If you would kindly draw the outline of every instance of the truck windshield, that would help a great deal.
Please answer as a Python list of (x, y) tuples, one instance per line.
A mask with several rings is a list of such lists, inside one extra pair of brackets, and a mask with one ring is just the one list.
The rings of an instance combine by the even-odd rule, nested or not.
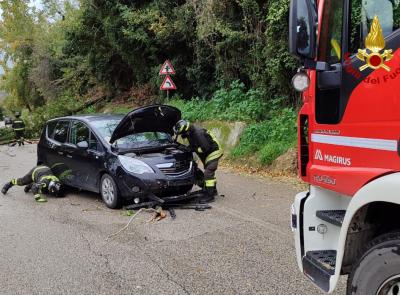
[(381, 26), (384, 37), (386, 37), (396, 30), (400, 28), (400, 0), (353, 0), (351, 6), (350, 41), (349, 49), (351, 53), (356, 53), (360, 49), (365, 48), (365, 40), (370, 30), (370, 27), (374, 17), (377, 16)]

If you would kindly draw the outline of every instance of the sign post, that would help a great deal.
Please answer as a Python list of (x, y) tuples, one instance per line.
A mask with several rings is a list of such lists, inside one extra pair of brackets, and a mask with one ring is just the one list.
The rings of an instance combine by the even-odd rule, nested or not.
[(160, 90), (165, 91), (167, 91), (167, 100), (169, 100), (169, 91), (172, 90), (176, 90), (177, 88), (172, 79), (170, 75), (172, 75), (176, 74), (176, 72), (172, 64), (169, 60), (166, 60), (162, 66), (159, 72), (160, 77), (165, 75), (165, 77), (160, 87)]

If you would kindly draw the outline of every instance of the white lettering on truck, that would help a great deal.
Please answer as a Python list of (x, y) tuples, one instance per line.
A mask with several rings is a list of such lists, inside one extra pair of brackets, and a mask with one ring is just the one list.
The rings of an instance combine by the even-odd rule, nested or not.
[(317, 160), (323, 161), (340, 165), (347, 166), (351, 166), (351, 158), (344, 157), (335, 155), (324, 154), (320, 151), (322, 150), (317, 149), (314, 158)]

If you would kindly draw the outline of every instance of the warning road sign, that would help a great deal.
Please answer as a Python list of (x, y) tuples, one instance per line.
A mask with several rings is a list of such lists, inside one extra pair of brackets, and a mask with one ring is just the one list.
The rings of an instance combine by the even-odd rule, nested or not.
[(162, 90), (176, 90), (177, 88), (169, 75), (167, 75), (164, 80), (160, 88)]
[(172, 64), (169, 60), (166, 60), (160, 70), (159, 75), (171, 75), (176, 74), (176, 72)]

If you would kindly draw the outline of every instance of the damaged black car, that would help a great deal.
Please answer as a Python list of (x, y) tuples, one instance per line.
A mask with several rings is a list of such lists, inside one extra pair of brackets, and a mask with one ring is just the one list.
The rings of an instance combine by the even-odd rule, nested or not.
[(189, 149), (175, 141), (173, 137), (173, 127), (181, 118), (181, 112), (174, 107), (161, 105), (138, 108), (125, 116), (108, 114), (94, 115), (81, 115), (58, 118), (48, 121), (44, 129), (38, 145), (38, 164), (44, 164), (50, 167), (65, 185), (84, 190), (100, 193), (105, 204), (110, 208), (118, 208), (126, 201), (138, 204), (154, 198), (165, 198), (182, 195), (190, 191), (195, 183), (197, 166)]

